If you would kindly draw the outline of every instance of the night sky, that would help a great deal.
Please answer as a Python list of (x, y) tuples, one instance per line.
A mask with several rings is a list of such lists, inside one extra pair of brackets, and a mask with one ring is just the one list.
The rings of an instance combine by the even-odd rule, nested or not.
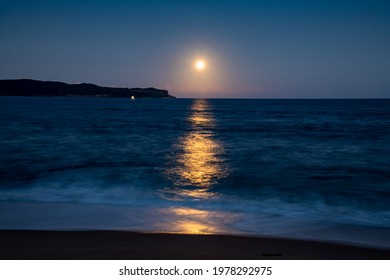
[[(130, 87), (154, 87), (167, 89), (176, 97), (293, 98), (390, 98), (390, 1), (344, 1), (276, 1), (250, 1), (246, 0), (234, 1), (72, 1), (27, 1), (12, 0), (0, 2), (0, 79), (12, 79), (25, 78), (60, 81), (71, 83), (87, 82), (105, 86)], [(202, 72), (194, 68), (195, 59), (203, 59), (207, 66)]]

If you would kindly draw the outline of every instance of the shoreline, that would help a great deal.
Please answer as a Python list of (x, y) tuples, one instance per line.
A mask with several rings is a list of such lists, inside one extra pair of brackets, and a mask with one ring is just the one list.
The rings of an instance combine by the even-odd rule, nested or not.
[(209, 212), (188, 208), (154, 207), (137, 207), (91, 204), (40, 202), (0, 202), (0, 231), (30, 232), (88, 232), (97, 231), (128, 232), (149, 234), (233, 236), (245, 238), (269, 238), (326, 243), (383, 250), (390, 250), (389, 233), (390, 229), (366, 226), (339, 224), (329, 224), (320, 222), (308, 223), (304, 221), (283, 218), (279, 219), (265, 216), (258, 217), (258, 224), (253, 224), (255, 230), (239, 230), (233, 219), (230, 223), (222, 223), (231, 217), (230, 213), (216, 212)]
[(124, 259), (143, 260), (156, 260), (173, 259), (196, 260), (240, 259), (293, 260), (341, 260), (345, 259), (356, 260), (390, 260), (390, 249), (384, 249), (327, 242), (271, 237), (238, 236), (232, 235), (201, 235), (157, 233), (145, 233), (107, 230), (73, 231), (14, 230), (0, 230), (0, 260), (88, 260), (120, 260)]

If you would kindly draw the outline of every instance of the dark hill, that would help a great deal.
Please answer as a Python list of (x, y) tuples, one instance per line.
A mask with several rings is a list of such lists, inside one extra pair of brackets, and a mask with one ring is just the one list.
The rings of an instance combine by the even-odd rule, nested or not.
[(92, 84), (88, 84), (84, 83), (80, 84), (68, 84), (60, 82), (44, 81), (25, 79), (19, 79), (15, 80), (0, 80), (0, 96), (38, 96), (59, 97), (64, 96), (87, 97), (104, 97), (127, 98), (133, 96), (136, 98), (172, 98), (166, 90), (151, 88), (122, 88), (102, 87)]

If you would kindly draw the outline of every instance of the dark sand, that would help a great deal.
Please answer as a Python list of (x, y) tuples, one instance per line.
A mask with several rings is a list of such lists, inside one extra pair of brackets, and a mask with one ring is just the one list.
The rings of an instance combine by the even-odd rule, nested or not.
[(194, 259), (285, 259), (290, 260), (297, 259), (310, 260), (335, 259), (390, 259), (390, 250), (362, 247), (321, 242), (274, 238), (218, 235), (154, 234), (148, 234), (118, 231), (25, 231), (5, 230), (0, 232), (0, 259), (29, 259), (48, 260), (53, 259), (60, 260), (69, 259), (73, 260), (84, 259), (112, 259), (116, 260), (127, 259), (144, 259), (148, 260), (159, 259), (181, 259), (185, 260)]

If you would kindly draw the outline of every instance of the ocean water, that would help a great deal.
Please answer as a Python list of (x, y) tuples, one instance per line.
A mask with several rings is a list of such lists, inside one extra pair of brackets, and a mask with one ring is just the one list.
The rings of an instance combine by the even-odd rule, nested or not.
[(273, 100), (175, 99), (138, 99), (134, 101), (125, 99), (0, 97), (0, 228), (63, 229), (121, 229), (154, 232), (220, 233), (281, 236), (358, 242), (390, 248), (390, 100)]

